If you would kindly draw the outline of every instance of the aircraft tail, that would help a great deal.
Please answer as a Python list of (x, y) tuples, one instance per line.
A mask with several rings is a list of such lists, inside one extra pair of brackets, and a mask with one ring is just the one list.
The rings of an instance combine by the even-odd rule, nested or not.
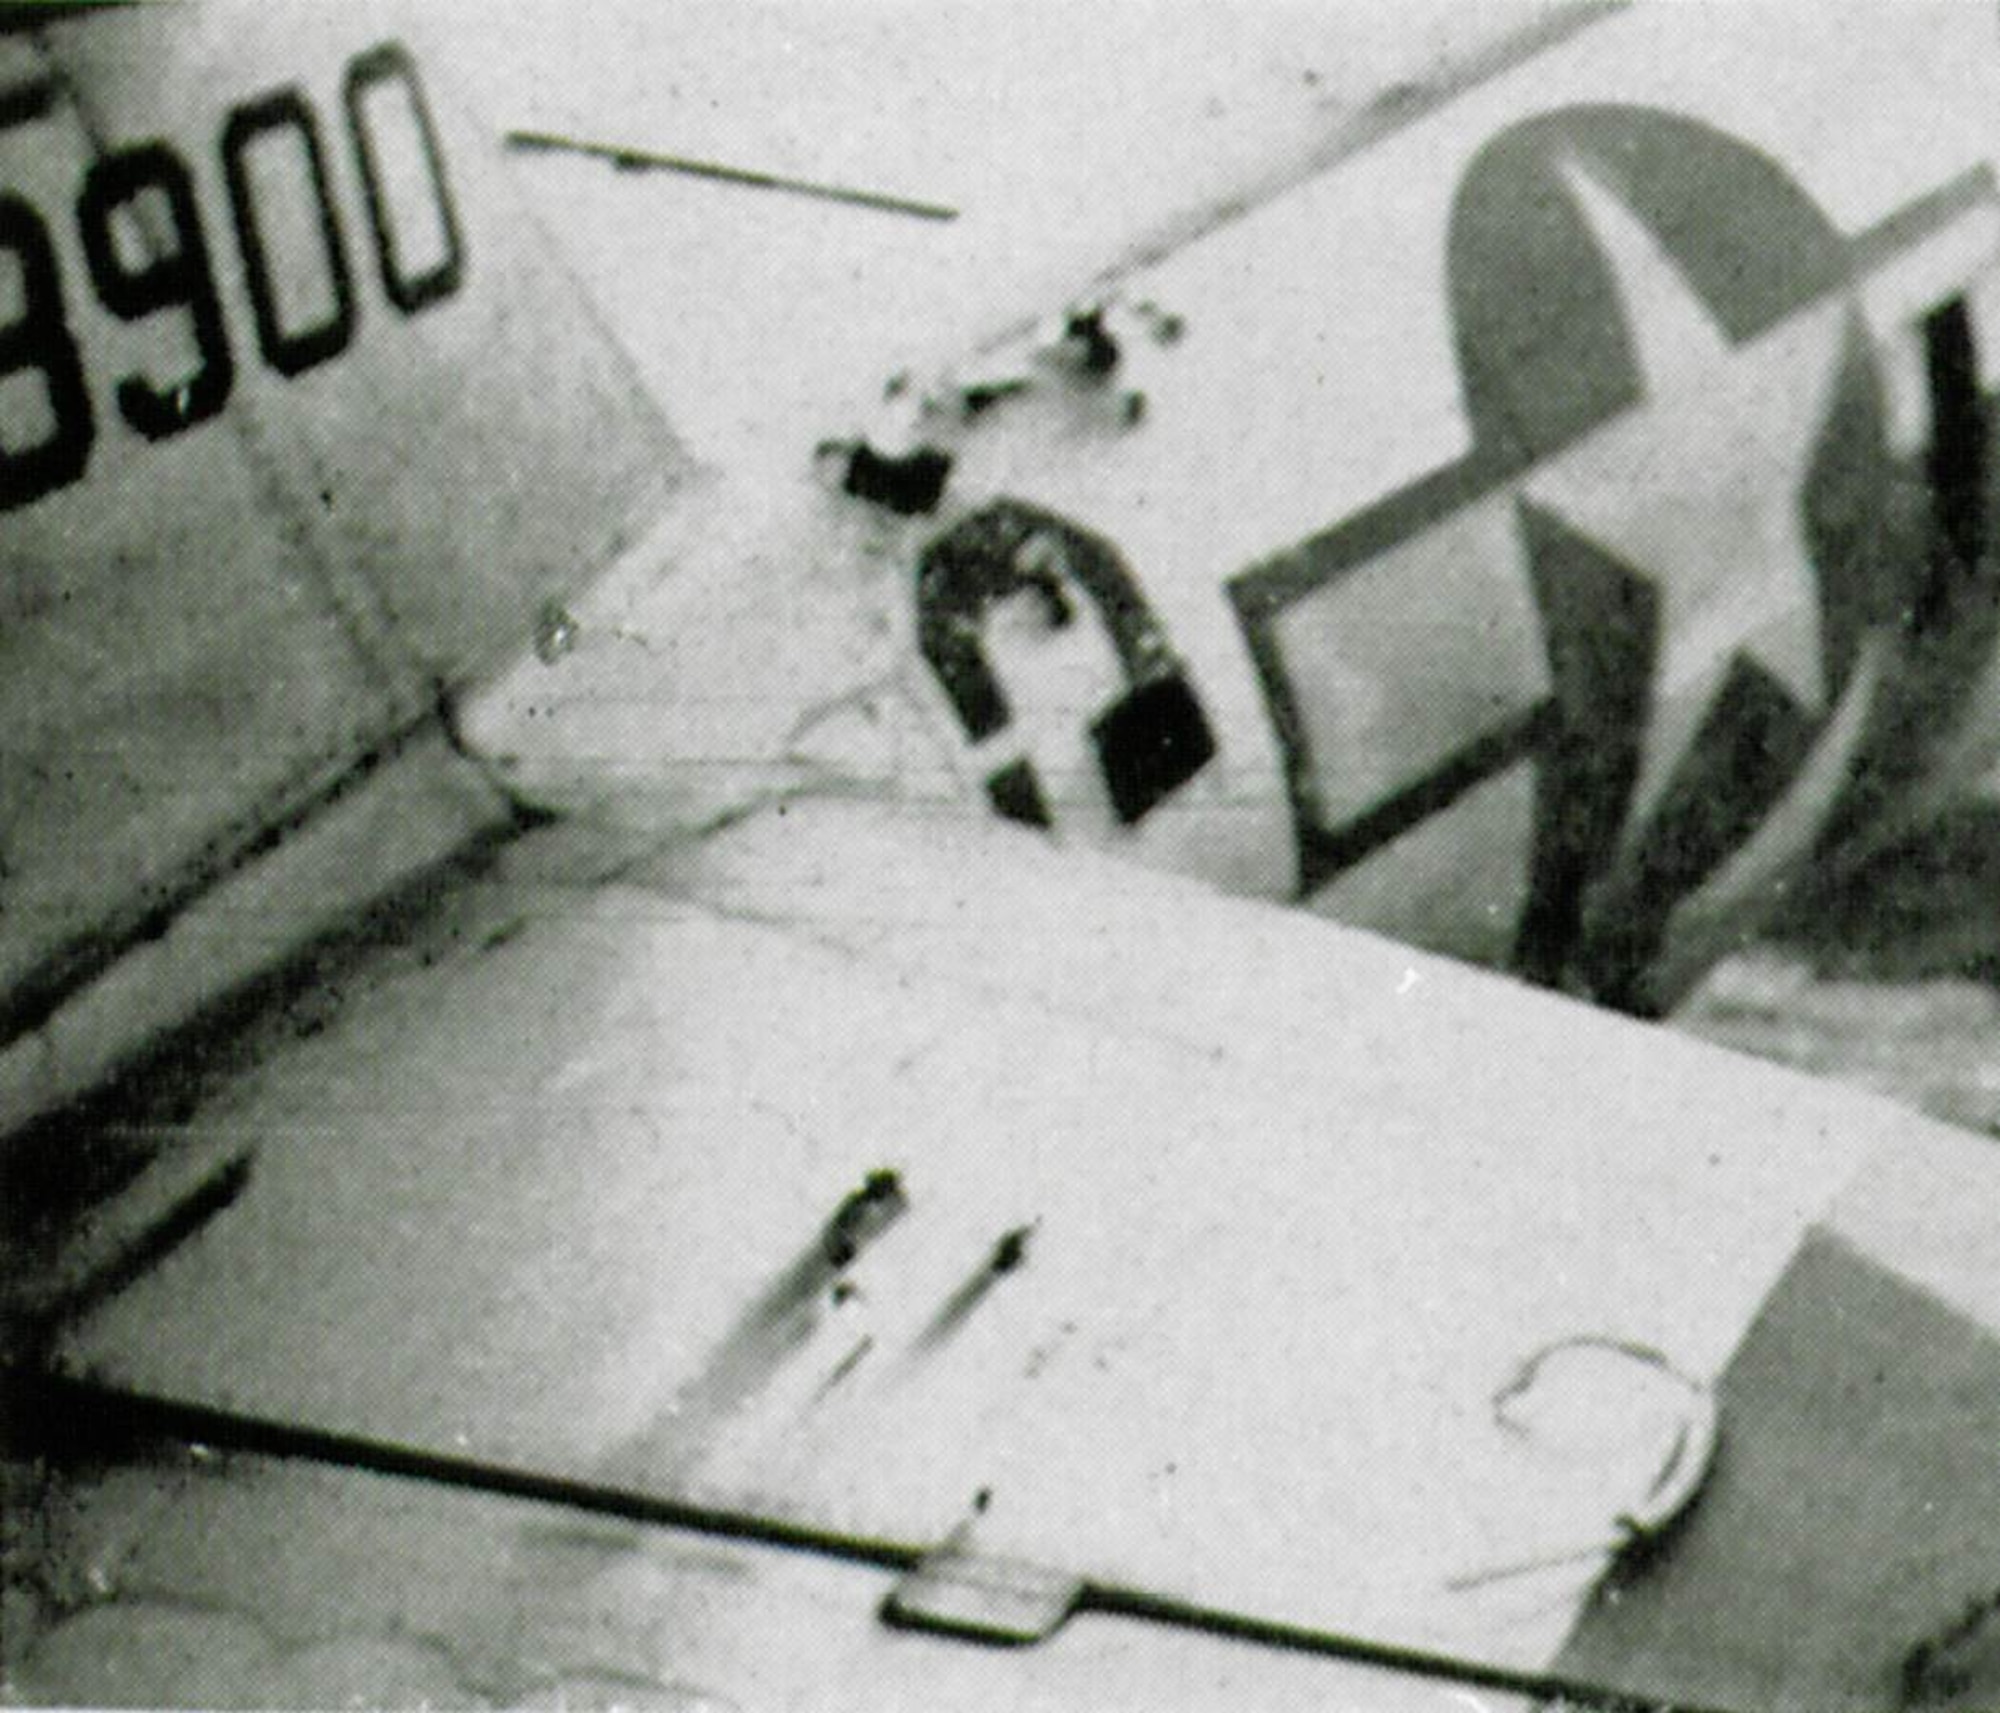
[[(372, 9), (227, 8), (84, 10), (0, 37), (0, 250), (18, 287), (0, 349), (0, 1134), (82, 1090), (124, 1055), (394, 878), (511, 812), (450, 749), (441, 707), (499, 663), (559, 636), (564, 602), (660, 518), (691, 464), (505, 176), (494, 138), (467, 121), (408, 19)], [(319, 857), (272, 863), (303, 827), (344, 824)], [(184, 923), (206, 901), (209, 925), (189, 939)]]

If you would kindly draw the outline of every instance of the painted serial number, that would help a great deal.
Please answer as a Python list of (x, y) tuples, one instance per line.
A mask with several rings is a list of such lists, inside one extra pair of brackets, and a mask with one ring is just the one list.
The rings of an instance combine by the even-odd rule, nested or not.
[[(95, 299), (112, 316), (129, 324), (178, 315), (194, 357), (188, 368), (165, 384), (142, 371), (123, 375), (109, 388), (117, 417), (149, 443), (172, 439), (219, 415), (232, 395), (239, 368), (192, 173), (187, 161), (166, 141), (149, 140), (103, 153), (88, 167), (74, 205), (75, 225)], [(321, 115), (295, 83), (232, 107), (217, 140), (219, 159), (258, 355), (280, 377), (296, 378), (343, 354), (355, 339), (361, 307), (342, 219), (330, 184)], [(466, 271), (465, 247), (432, 120), (412, 58), (402, 44), (388, 41), (356, 55), (344, 68), (342, 106), (383, 296), (404, 317), (416, 315), (458, 293)], [(17, 282), (9, 319), (0, 323), (0, 383), (31, 418), (23, 445), (0, 444), (0, 511), (18, 510), (83, 479), (99, 436), (99, 417), (47, 216), (25, 196), (0, 190), (0, 252), (11, 254)]]

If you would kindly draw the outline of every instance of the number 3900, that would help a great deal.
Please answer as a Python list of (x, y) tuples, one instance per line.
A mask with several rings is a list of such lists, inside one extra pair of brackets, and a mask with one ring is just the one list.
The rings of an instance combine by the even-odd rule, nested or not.
[[(195, 360), (186, 372), (166, 385), (143, 373), (126, 374), (112, 388), (118, 412), (130, 429), (151, 442), (182, 434), (223, 410), (237, 370), (189, 166), (167, 143), (156, 139), (103, 154), (87, 170), (74, 212), (94, 294), (109, 314), (129, 323), (174, 311), (184, 317)], [(360, 311), (340, 219), (329, 185), (319, 116), (295, 84), (232, 108), (222, 128), (218, 152), (259, 351), (265, 364), (282, 376), (297, 377), (345, 351), (354, 337)], [(407, 317), (453, 296), (464, 278), (464, 247), (430, 114), (408, 51), (388, 42), (356, 56), (344, 70), (343, 104), (384, 296)], [(0, 434), (0, 511), (17, 509), (83, 477), (98, 432), (79, 347), (67, 317), (57, 253), (41, 211), (18, 194), (0, 190), (0, 251), (11, 251), (18, 271), (17, 313), (0, 327), (0, 387), (22, 373), (38, 373), (43, 399), (32, 443), (14, 448)]]

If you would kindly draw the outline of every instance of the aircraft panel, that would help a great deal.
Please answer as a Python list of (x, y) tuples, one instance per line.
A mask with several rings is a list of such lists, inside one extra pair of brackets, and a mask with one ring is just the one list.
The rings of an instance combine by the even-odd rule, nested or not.
[[(988, 1650), (884, 1625), (877, 1615), (897, 1576), (880, 1565), (350, 1469), (105, 1436), (91, 1449), (120, 1451), (121, 1466), (108, 1472), (84, 1459), (28, 1477), (40, 1490), (8, 1494), (31, 1503), (46, 1535), (33, 1611), (10, 1605), (5, 1682), (18, 1702), (101, 1706), (613, 1706), (690, 1713), (798, 1709), (1149, 1710), (1192, 1703), (1282, 1709), (1366, 1708), (1369, 1713), (1463, 1713), (1465, 1692), (1405, 1672), (1112, 1614), (1091, 1614), (1032, 1649)], [(1481, 1713), (1527, 1713), (1528, 1699), (1487, 1689), (1477, 1697)]]
[(505, 184), (491, 137), (462, 116), (443, 68), (363, 8), (230, 12), (104, 8), (8, 41), (0, 311), (10, 317), (0, 407), (0, 923), (0, 1041), (17, 1045), (187, 907), (424, 731), (437, 736), (443, 700), (483, 672), (534, 647), (562, 602), (656, 521), (690, 466), (525, 207)]
[[(1950, 1229), (1947, 1169), (1920, 1193), (1870, 1182), (1867, 1199), (1922, 1213), (1928, 1228), (1894, 1249), (1853, 1240), (1854, 1203), (1804, 1246), (1724, 1375), (1717, 1396), (1730, 1436), (1702, 1499), (1666, 1550), (1641, 1572), (1610, 1578), (1562, 1652), (1564, 1668), (1672, 1702), (1824, 1709), (1990, 1705), (1996, 1585), (1990, 1553), (1990, 1522), (2000, 1511), (2000, 1479), (1989, 1450), (2000, 1433), (2000, 1325), (1924, 1288), (1927, 1255), (1941, 1250), (1981, 1273), (1986, 1297), (1995, 1273), (1990, 1223), (1968, 1243)], [(1990, 1171), (1992, 1144), (1966, 1139)]]
[[(1161, 937), (1162, 882), (1091, 871), (1018, 835), (880, 828), (870, 806), (798, 806), (675, 854), (646, 882), (585, 896), (505, 885), (390, 975), (310, 1040), (269, 1056), (208, 1104), (193, 1129), (256, 1146), (249, 1187), (197, 1237), (87, 1322), (67, 1349), (74, 1370), (172, 1397), (607, 1483), (860, 1541), (939, 1545), (1256, 1619), (1541, 1670), (1556, 1654), (1692, 1403), (1740, 1361), (1739, 1342), (1812, 1230), (1846, 1231), (1837, 1193), (1867, 1159), (1877, 1193), (1929, 1207), (1942, 1139), (1917, 1120), (1510, 988), (1387, 945), (1316, 930), (1174, 891), (1176, 918), (1214, 919), (1243, 951), (1220, 987), (1196, 937)], [(1906, 1231), (1868, 1250), (1923, 1289)], [(1935, 1568), (1955, 1597), (1974, 1567), (1954, 1556)], [(1988, 1249), (1968, 1231), (1955, 1253), (1976, 1278)], [(1570, 1091), (1559, 1111), (1537, 1095), (1547, 1075)], [(889, 860), (909, 887), (874, 884)], [(1936, 1432), (1963, 1425), (1939, 1399)]]
[[(0, 783), (2, 1039), (31, 1024), (102, 961), (122, 929), (172, 905), (191, 871), (220, 865), (274, 817), (409, 717), (394, 679), (347, 624), (308, 551), (252, 524), (267, 514), (264, 474), (252, 450), (212, 419), (166, 440), (145, 440), (84, 392), (69, 391), (69, 435), (89, 452), (89, 472), (35, 497), (12, 482), (0, 531), (0, 719), (7, 734)], [(43, 309), (90, 277), (73, 231), (39, 211), (69, 209), (94, 152), (75, 106), (65, 98), (0, 135), (0, 152), (21, 244), (48, 240)], [(109, 315), (90, 324), (89, 362), (97, 372), (183, 376), (196, 356), (182, 326), (178, 349), (135, 348)], [(22, 457), (65, 438), (48, 382), (17, 370), (5, 395), (7, 444)], [(20, 479), (38, 485), (62, 472), (48, 463)], [(217, 532), (217, 518), (236, 519), (242, 533)]]
[(1088, 12), (1046, 1), (997, 9), (975, 0), (848, 10), (707, 0), (673, 9), (597, 7), (592, 30), (576, 30), (565, 5), (510, 4), (522, 49), (466, 56), (466, 75), (499, 123), (901, 194), (955, 210), (950, 222), (901, 219), (659, 171), (617, 171), (541, 148), (515, 155), (527, 185), (661, 396), (700, 455), (733, 467), (796, 469), (822, 435), (848, 431), (891, 373), (955, 361), (1134, 254), (1158, 255), (1313, 168), (1360, 152), (1409, 115), (1604, 14), (1601, 7), (1409, 4), (1390, 13), (1352, 7)]
[[(54, 45), (105, 143), (165, 131), (181, 139), (214, 224), (229, 306), (248, 305), (236, 416), (271, 463), (272, 504), (343, 577), (364, 585), (406, 658), (449, 686), (531, 644), (541, 603), (570, 594), (655, 517), (687, 467), (672, 436), (505, 176), (490, 137), (459, 105), (450, 54), (432, 43), (408, 10), (361, 8), (139, 15), (111, 30), (82, 23), (54, 33)], [(445, 503), (476, 484), (482, 504)], [(295, 303), (284, 282), (305, 277)]]

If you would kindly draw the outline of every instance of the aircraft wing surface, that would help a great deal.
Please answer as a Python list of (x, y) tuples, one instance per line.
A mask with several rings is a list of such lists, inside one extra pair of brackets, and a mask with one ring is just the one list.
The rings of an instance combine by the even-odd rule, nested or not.
[[(73, 1324), (58, 1368), (99, 1388), (217, 1413), (182, 1425), (197, 1440), (276, 1423), (334, 1463), (400, 1447), (422, 1472), (505, 1469), (654, 1504), (663, 1518), (901, 1569), (889, 1601), (909, 1622), (1017, 1641), (1050, 1632), (1078, 1606), (1224, 1620), (1322, 1647), (1344, 1639), (1532, 1684), (1559, 1666), (1621, 1690), (1737, 1706), (1878, 1689), (1924, 1636), (1991, 1590), (1975, 1541), (2000, 1510), (1988, 1449), (2000, 1420), (2000, 1320), (1991, 1149), (1893, 1110), (1349, 932), (1053, 853), (1011, 830), (896, 824), (870, 803), (775, 812), (606, 880), (560, 831), (531, 837), (323, 986), (338, 995), (202, 1068), (193, 1115), (143, 1118), (155, 1148), (251, 1153), (241, 1193), (169, 1256)], [(1714, 1409), (1721, 1449), (1694, 1514), (1648, 1551), (1648, 1503), (1701, 1484)], [(1591, 1598), (1615, 1558), (1630, 1585)]]

